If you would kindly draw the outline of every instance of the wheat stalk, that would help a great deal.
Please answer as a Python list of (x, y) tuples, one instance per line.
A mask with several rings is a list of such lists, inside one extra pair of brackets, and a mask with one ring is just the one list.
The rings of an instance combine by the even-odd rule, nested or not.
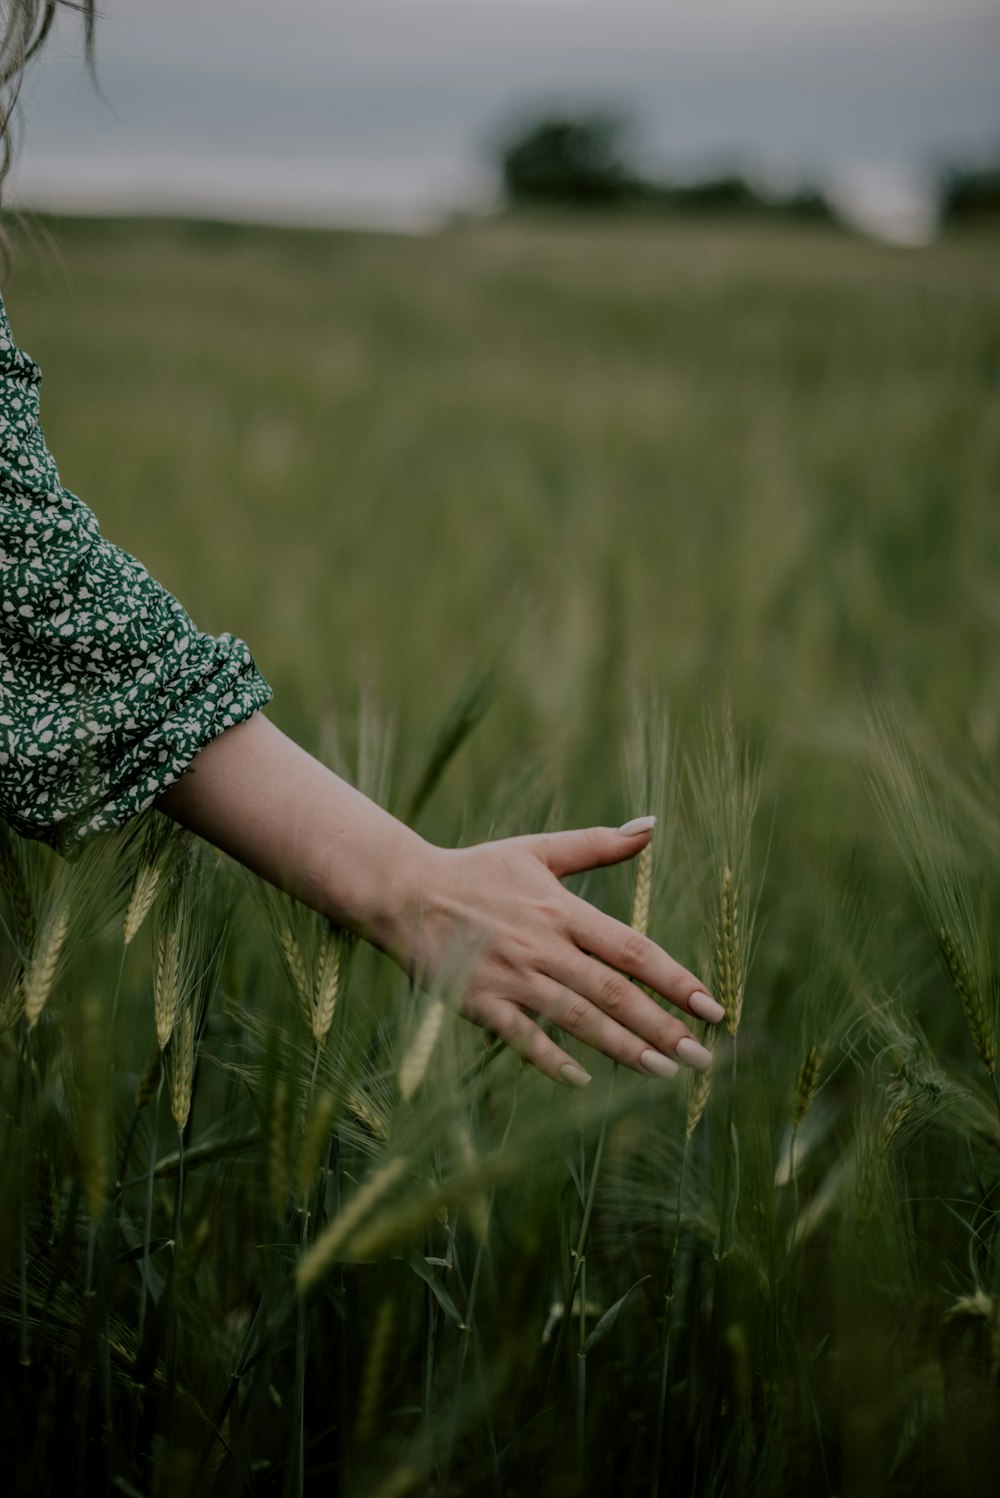
[(38, 1201), (38, 1219), (39, 1231), (43, 1242), (50, 1245), (54, 1242), (57, 1224), (58, 1208), (55, 1173), (51, 1158), (44, 1146), (39, 1150), (37, 1183)]
[(368, 1134), (381, 1143), (387, 1142), (389, 1137), (389, 1127), (386, 1118), (364, 1094), (354, 1091), (348, 1094), (345, 1100), (347, 1110)]
[(356, 1426), (356, 1439), (359, 1445), (366, 1445), (374, 1437), (378, 1424), (379, 1413), (396, 1320), (395, 1305), (391, 1299), (386, 1299), (379, 1305), (370, 1339), (361, 1385)]
[(279, 926), (279, 941), (286, 966), (294, 987), (306, 1014), (311, 1018), (313, 1010), (313, 985), (309, 980), (306, 968), (299, 945), (292, 930), (286, 922), (282, 921)]
[(822, 1048), (815, 1044), (810, 1047), (799, 1069), (792, 1109), (792, 1126), (797, 1130), (810, 1106), (817, 1091), (823, 1056)]
[[(488, 1237), (489, 1217), (489, 1209), (486, 1197), (480, 1192), (469, 1197), (467, 1210), (471, 1226), (480, 1244), (485, 1245)], [(475, 1167), (477, 1156), (470, 1129), (464, 1117), (458, 1122), (456, 1130), (456, 1139), (459, 1155), (466, 1170), (471, 1171)]]
[(23, 1011), (29, 1027), (34, 1028), (50, 995), (58, 964), (69, 926), (69, 904), (64, 901), (50, 912), (40, 931), (36, 950), (23, 978)]
[(161, 1051), (168, 1045), (172, 1035), (180, 1001), (180, 933), (178, 924), (174, 922), (159, 934), (157, 945), (157, 958), (154, 973), (154, 1018), (158, 1044)]
[(124, 946), (129, 945), (143, 925), (154, 903), (165, 876), (177, 862), (178, 853), (183, 862), (187, 861), (192, 851), (193, 835), (175, 825), (158, 826), (154, 824), (147, 832), (143, 845), (142, 860), (135, 878), (123, 925)]
[(400, 1155), (386, 1161), (360, 1188), (332, 1222), (327, 1227), (300, 1261), (296, 1275), (297, 1288), (303, 1293), (315, 1282), (337, 1255), (368, 1213), (404, 1175), (409, 1165), (407, 1157)]
[(280, 1217), (284, 1205), (288, 1187), (289, 1133), (289, 1114), (290, 1094), (286, 1079), (280, 1076), (275, 1082), (272, 1095), (269, 1121), (270, 1125), (268, 1137), (268, 1181), (270, 1198), (275, 1217)]
[(154, 902), (162, 877), (162, 869), (155, 861), (144, 865), (138, 872), (125, 914), (123, 931), (125, 947), (129, 946), (144, 922)]
[(727, 1029), (733, 1037), (737, 1034), (742, 1016), (744, 957), (741, 947), (739, 888), (727, 863), (723, 868), (716, 925), (714, 992), (726, 1011)]
[(171, 1107), (174, 1120), (179, 1132), (183, 1133), (189, 1118), (193, 1086), (195, 1041), (195, 1021), (192, 1005), (184, 1004), (180, 1009), (172, 1046), (171, 1091)]
[(403, 1099), (408, 1102), (416, 1092), (426, 1073), (445, 1018), (446, 1008), (444, 1001), (437, 999), (430, 1002), (399, 1070), (399, 1089)]
[(641, 851), (636, 861), (636, 875), (629, 923), (632, 929), (643, 935), (647, 932), (650, 909), (653, 860), (653, 844), (651, 839)]
[(931, 1088), (924, 1086), (912, 1088), (894, 1082), (888, 1091), (887, 1106), (879, 1119), (869, 1114), (869, 1120), (860, 1133), (856, 1167), (855, 1198), (859, 1226), (864, 1227), (873, 1215), (890, 1154), (906, 1136), (916, 1131), (940, 1104), (940, 1099)]
[(299, 1190), (303, 1198), (307, 1197), (319, 1167), (322, 1150), (329, 1134), (334, 1115), (334, 1097), (328, 1093), (322, 1093), (316, 1100), (302, 1136), (299, 1154)]
[(992, 971), (991, 955), (981, 936), (990, 923), (982, 920), (970, 875), (968, 851), (958, 831), (949, 802), (953, 789), (912, 727), (907, 730), (896, 715), (887, 711), (875, 716), (871, 725), (877, 756), (868, 777), (875, 801), (897, 844), (931, 928), (935, 934), (975, 1048), (993, 1081), (996, 1102), (1000, 1110), (1000, 1092), (996, 1086), (997, 1043), (994, 1019), (984, 989), (984, 977)]
[(339, 990), (341, 960), (339, 936), (335, 930), (329, 929), (326, 936), (311, 1009), (312, 1033), (317, 1046), (323, 1046), (332, 1024)]
[(148, 1105), (155, 1097), (160, 1078), (162, 1066), (162, 1053), (158, 1044), (153, 1047), (148, 1063), (137, 1084), (135, 1096), (135, 1106), (138, 1111)]
[(19, 979), (8, 984), (0, 1003), (0, 1033), (10, 1028), (20, 1019), (24, 1006), (24, 995), (23, 984)]
[[(685, 1128), (686, 1138), (690, 1140), (705, 1110), (711, 1089), (711, 1068), (704, 1071), (690, 1070), (688, 1078), (686, 1124)], [(710, 1049), (714, 1049), (713, 1035), (710, 1031), (704, 1038), (702, 1043)]]
[(110, 1135), (107, 1099), (106, 1049), (101, 1000), (96, 992), (89, 990), (79, 999), (79, 1041), (78, 1060), (81, 1103), (79, 1131), (79, 1146), (82, 1169), (82, 1181), (91, 1221), (98, 1222), (107, 1198)]
[(975, 1048), (991, 1076), (996, 1072), (997, 1046), (994, 1028), (990, 1022), (980, 986), (973, 972), (958, 937), (942, 925), (938, 933), (938, 939)]

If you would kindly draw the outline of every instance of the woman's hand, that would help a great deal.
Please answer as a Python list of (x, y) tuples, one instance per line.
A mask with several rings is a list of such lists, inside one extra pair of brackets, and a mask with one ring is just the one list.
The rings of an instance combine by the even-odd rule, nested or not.
[(458, 1008), (466, 1017), (502, 1038), (526, 1060), (552, 1079), (583, 1087), (591, 1077), (531, 1017), (537, 1015), (643, 1075), (669, 1077), (677, 1073), (677, 1061), (703, 1070), (712, 1061), (711, 1052), (694, 1038), (682, 1018), (668, 1013), (629, 979), (639, 980), (680, 1010), (714, 1023), (724, 1018), (723, 1008), (707, 995), (698, 980), (656, 944), (568, 891), (559, 881), (564, 876), (631, 858), (650, 841), (649, 819), (642, 819), (641, 831), (631, 833), (605, 828), (517, 837), (456, 850), (427, 846), (397, 888), (405, 890), (383, 944), (414, 980), (427, 987), (459, 942), (469, 943), (472, 967)]
[(416, 981), (426, 985), (452, 961), (463, 943), (476, 953), (460, 1009), (467, 1017), (501, 1037), (544, 1074), (572, 1085), (584, 1086), (590, 1077), (530, 1017), (538, 1015), (642, 1074), (664, 1077), (675, 1074), (677, 1062), (704, 1069), (712, 1058), (679, 1018), (667, 1013), (629, 979), (641, 981), (679, 1010), (716, 1023), (724, 1014), (695, 978), (654, 943), (570, 893), (559, 881), (566, 875), (624, 860), (641, 851), (651, 835), (648, 818), (624, 831), (602, 828), (512, 838), (455, 850), (434, 847), (329, 770), (258, 712), (202, 747), (181, 779), (156, 800), (159, 808), (273, 883), (387, 951)]

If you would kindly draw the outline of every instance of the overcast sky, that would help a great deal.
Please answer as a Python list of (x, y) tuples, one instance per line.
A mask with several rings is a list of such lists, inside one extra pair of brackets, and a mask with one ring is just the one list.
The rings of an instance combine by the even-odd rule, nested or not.
[(13, 187), (21, 200), (42, 206), (164, 208), (313, 221), (414, 222), (454, 206), (488, 202), (494, 190), (489, 144), (509, 121), (545, 108), (602, 105), (623, 109), (636, 121), (638, 145), (654, 170), (688, 172), (737, 162), (781, 173), (819, 175), (892, 195), (943, 162), (1000, 149), (1000, 0), (732, 0), (144, 0), (104, 0), (97, 41), (100, 98), (83, 72), (78, 24), (67, 14), (24, 83), (24, 132)]

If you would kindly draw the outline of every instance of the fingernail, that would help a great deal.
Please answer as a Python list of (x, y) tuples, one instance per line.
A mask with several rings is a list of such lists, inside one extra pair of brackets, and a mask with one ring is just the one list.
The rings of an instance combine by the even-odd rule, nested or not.
[(676, 1045), (675, 1054), (682, 1063), (701, 1071), (707, 1070), (711, 1066), (713, 1059), (712, 1052), (691, 1037), (685, 1037)]
[(656, 823), (656, 816), (649, 815), (635, 818), (620, 826), (618, 830), (620, 834), (628, 836), (638, 835), (652, 829)]
[(710, 1023), (717, 1024), (725, 1018), (725, 1010), (722, 1005), (707, 994), (699, 991), (691, 995), (688, 1002), (689, 1010), (698, 1017)]
[(586, 1087), (591, 1082), (592, 1078), (583, 1068), (571, 1063), (564, 1063), (560, 1069), (560, 1074), (567, 1085), (578, 1088)]
[(677, 1064), (670, 1058), (656, 1051), (648, 1049), (641, 1053), (639, 1060), (641, 1065), (646, 1071), (655, 1076), (668, 1079), (674, 1077), (679, 1069)]

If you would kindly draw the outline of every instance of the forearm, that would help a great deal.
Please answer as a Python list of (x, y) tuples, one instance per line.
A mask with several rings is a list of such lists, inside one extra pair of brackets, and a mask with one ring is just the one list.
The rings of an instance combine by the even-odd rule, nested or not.
[(705, 1068), (713, 1058), (680, 1019), (671, 1016), (636, 985), (641, 982), (679, 1008), (716, 1024), (725, 1014), (696, 978), (648, 939), (564, 889), (562, 877), (630, 857), (650, 840), (652, 817), (627, 826), (515, 837), (459, 849), (435, 848), (313, 758), (258, 712), (205, 745), (178, 782), (156, 800), (159, 808), (279, 887), (385, 950), (423, 987), (454, 965), (456, 953), (474, 959), (459, 999), (460, 1012), (504, 1040), (553, 1079), (577, 1086), (588, 1082), (588, 1073), (529, 1016), (535, 1013), (643, 1075), (670, 1076), (678, 1062)]
[(385, 949), (392, 947), (392, 924), (427, 846), (418, 835), (328, 769), (283, 733), (260, 712), (212, 740), (196, 756), (182, 778), (157, 799), (157, 807), (296, 898)]

